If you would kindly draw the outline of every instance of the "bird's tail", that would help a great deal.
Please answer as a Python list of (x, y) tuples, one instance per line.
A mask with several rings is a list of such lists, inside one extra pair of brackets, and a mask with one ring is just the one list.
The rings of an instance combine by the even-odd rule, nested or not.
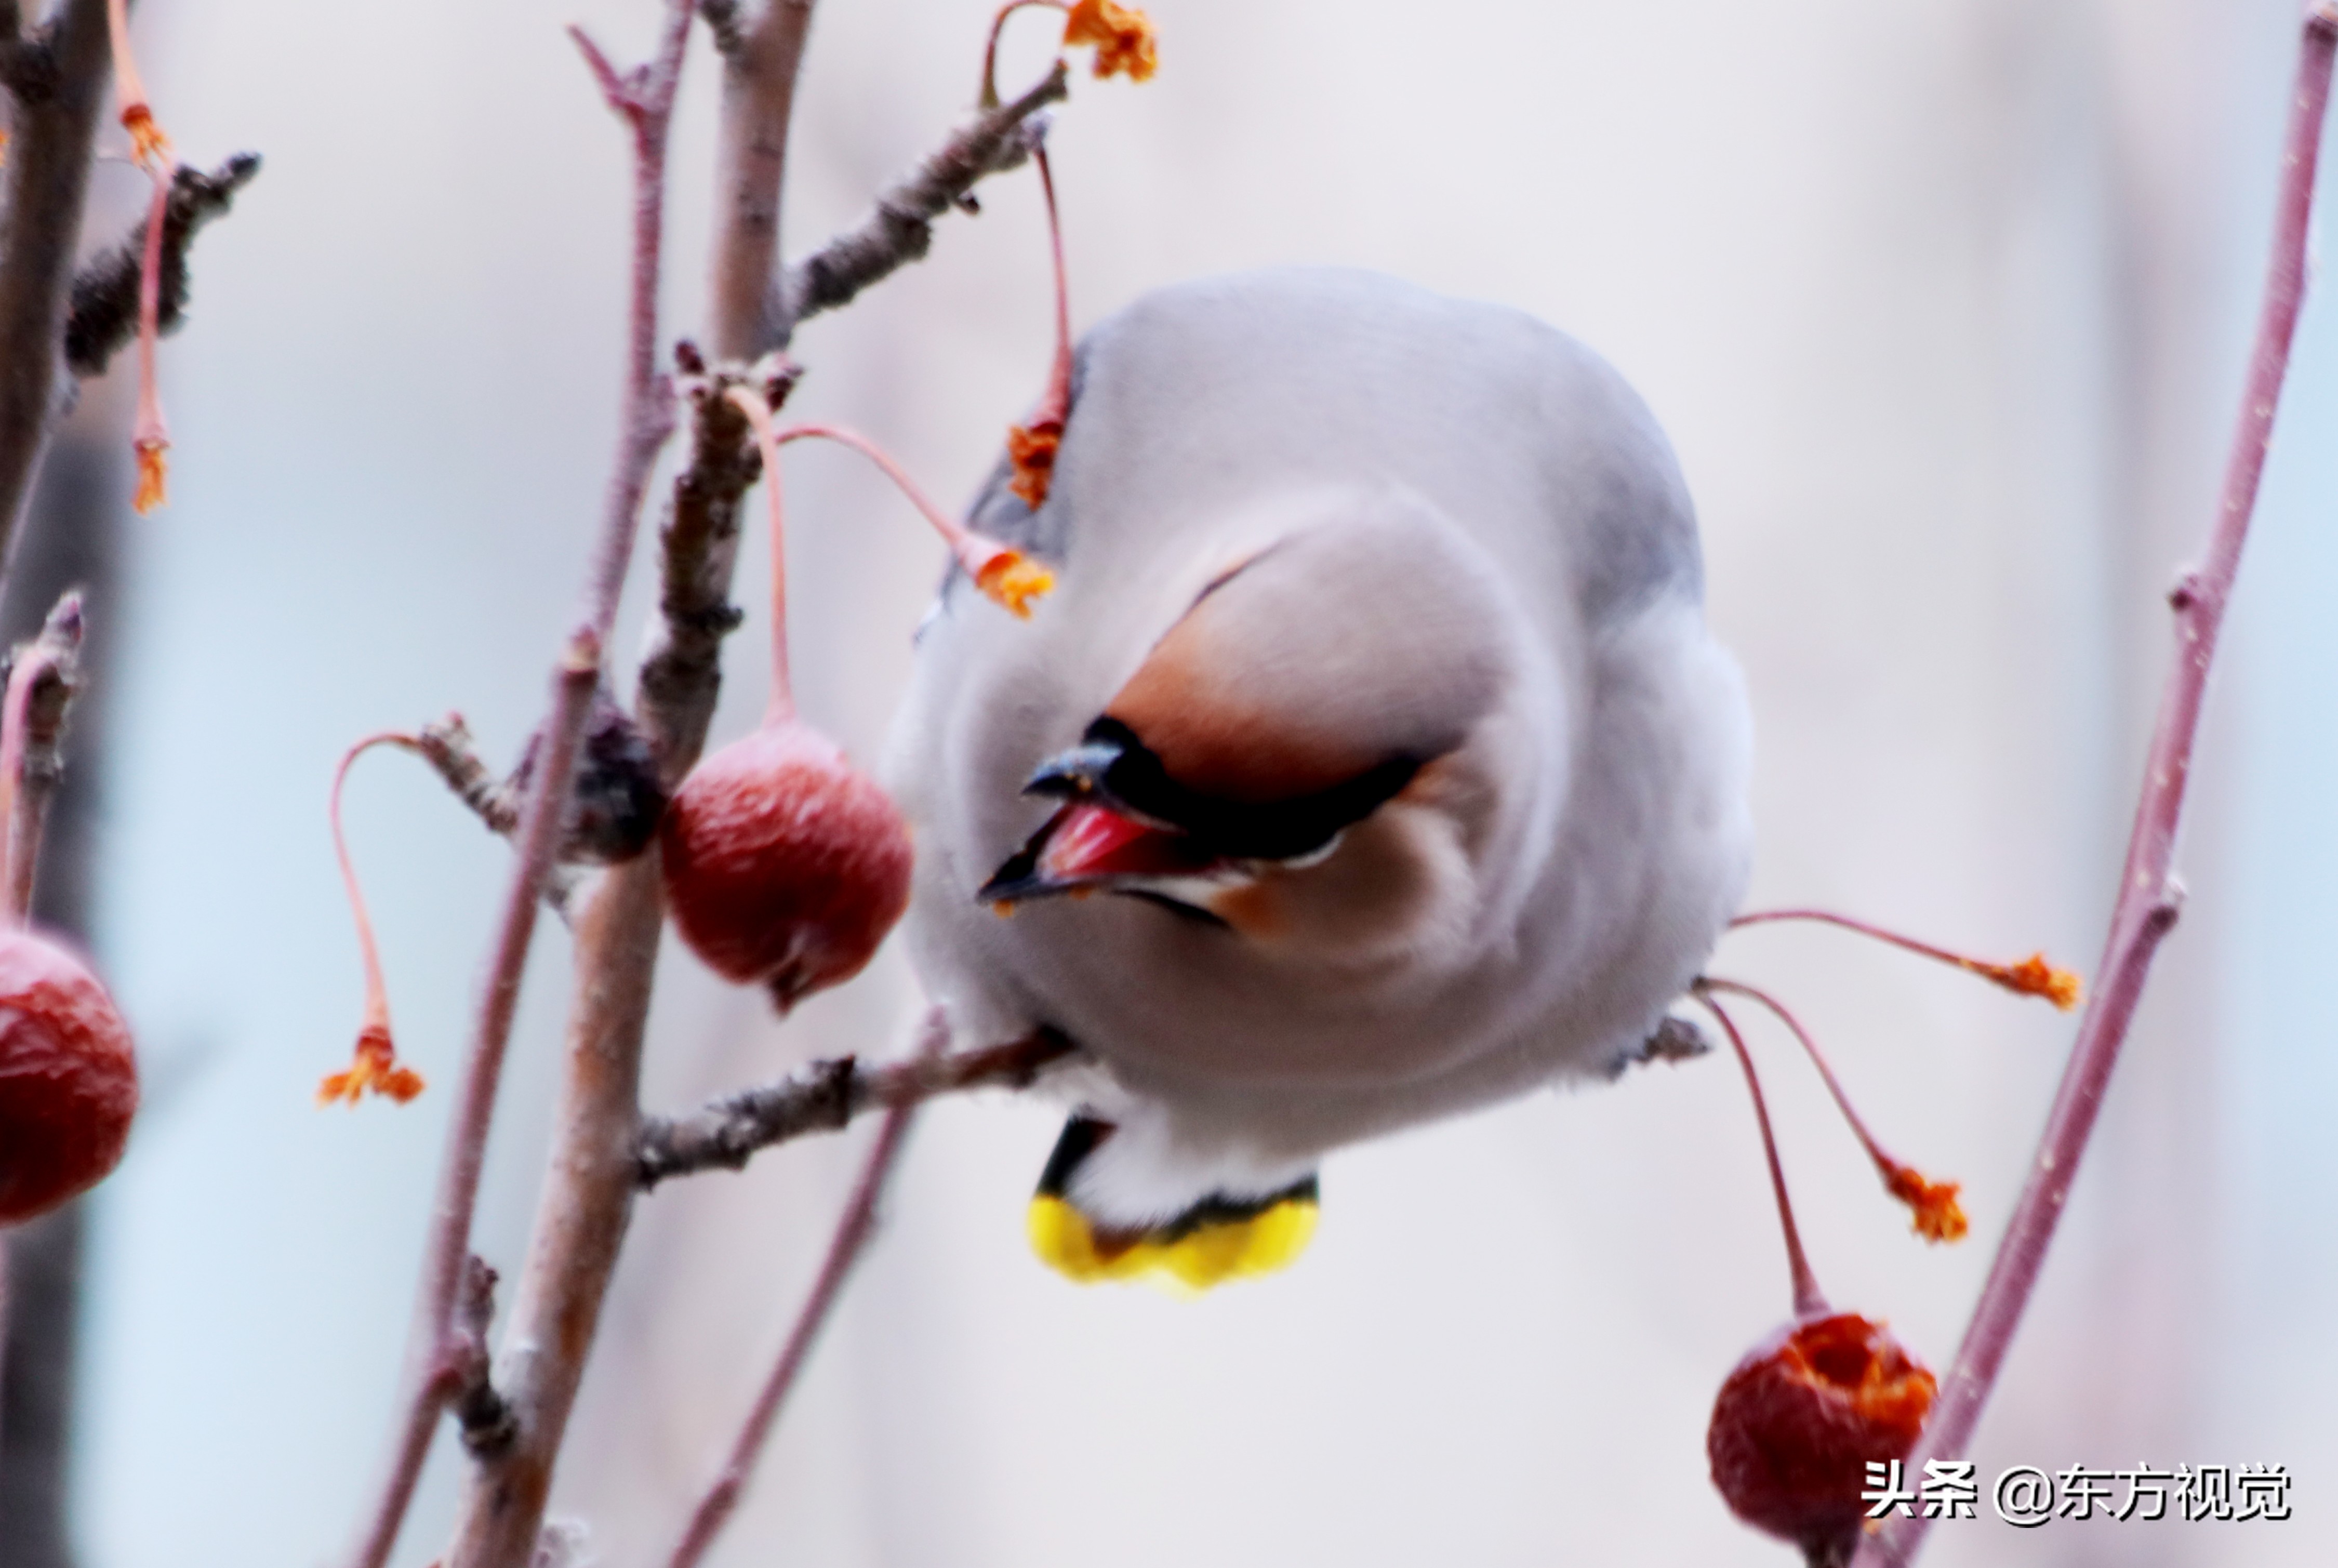
[(1034, 1250), (1049, 1266), (1076, 1283), (1141, 1279), (1183, 1293), (1197, 1293), (1229, 1279), (1272, 1272), (1290, 1263), (1307, 1247), (1318, 1219), (1319, 1188), (1313, 1173), (1263, 1197), (1235, 1197), (1215, 1192), (1166, 1220), (1139, 1228), (1117, 1228), (1096, 1223), (1076, 1205), (1069, 1192), (1079, 1169), (1115, 1132), (1114, 1123), (1077, 1115), (1068, 1121), (1042, 1176), (1028, 1211), (1028, 1230)]

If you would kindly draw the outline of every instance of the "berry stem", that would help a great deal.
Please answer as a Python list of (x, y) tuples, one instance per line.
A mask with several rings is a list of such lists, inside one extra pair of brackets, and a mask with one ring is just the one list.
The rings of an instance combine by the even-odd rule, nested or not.
[(1044, 144), (1034, 151), (1033, 159), (1040, 179), (1046, 216), (1053, 272), (1056, 341), (1048, 384), (1031, 422), (1034, 426), (1051, 422), (1060, 426), (1068, 416), (1072, 358), (1069, 324), (1067, 273), (1058, 207), (1048, 153)]
[(1691, 992), (1722, 1026), (1743, 1069), (1763, 1140), (1789, 1262), (1795, 1318), (1802, 1318), (1821, 1316), (1830, 1309), (1810, 1267), (1795, 1220), (1766, 1102), (1751, 1054), (1734, 1021), (1714, 998), (1708, 983), (1700, 981)]
[(763, 722), (765, 728), (776, 727), (795, 717), (788, 651), (787, 591), (783, 507), (778, 436), (768, 401), (752, 387), (732, 386), (724, 395), (747, 417), (761, 456), (770, 534), (772, 683)]
[(987, 41), (978, 107), (984, 110), (995, 108), (1000, 102), (996, 87), (996, 56), (1000, 37), (1007, 20), (1017, 11), (1028, 8), (1046, 8), (1067, 13), (1070, 7), (1066, 0), (1009, 0), (994, 16)]
[(388, 1034), (390, 1023), (386, 985), (373, 926), (348, 845), (343, 823), (342, 799), (346, 779), (356, 760), (375, 746), (394, 745), (417, 752), (421, 749), (416, 737), (398, 731), (382, 731), (359, 740), (344, 753), (337, 768), (329, 794), (329, 815), (335, 849), (360, 949), (366, 993), (359, 1034), (377, 1031)]
[(1852, 916), (1821, 909), (1798, 908), (1758, 912), (1738, 916), (1729, 923), (1732, 930), (1756, 925), (1790, 921), (1822, 923), (1842, 928), (1969, 972), (2017, 994), (2044, 996), (2060, 1009), (2068, 1011), (2080, 1000), (2081, 986), (2078, 975), (2048, 964), (2040, 954), (2018, 963), (2005, 964), (1975, 958)]
[(1019, 551), (969, 529), (949, 518), (878, 444), (848, 428), (820, 424), (801, 424), (779, 432), (774, 439), (782, 445), (810, 436), (831, 439), (852, 448), (875, 462), (949, 545), (957, 560), (982, 591), (1020, 616), (1027, 615), (1027, 601), (1045, 594), (1053, 585), (1052, 574), (1027, 562)]
[(1767, 1010), (1793, 1034), (1816, 1069), (1847, 1124), (1881, 1176), (1887, 1190), (1917, 1210), (1919, 1230), (1933, 1240), (1960, 1240), (1967, 1229), (1964, 1214), (1955, 1201), (1956, 1183), (1931, 1183), (1913, 1167), (1893, 1157), (1873, 1135), (1853, 1104), (1815, 1038), (1789, 1009), (1771, 994), (1744, 983), (1708, 976), (1703, 983), (1709, 989), (1744, 997)]
[(156, 363), (163, 238), (173, 174), (158, 160), (148, 168), (154, 184), (146, 223), (140, 277), (138, 340), (139, 394), (133, 443), (139, 476), (133, 507), (140, 515), (149, 514), (165, 503), (167, 493), (166, 453), (171, 443), (159, 397)]

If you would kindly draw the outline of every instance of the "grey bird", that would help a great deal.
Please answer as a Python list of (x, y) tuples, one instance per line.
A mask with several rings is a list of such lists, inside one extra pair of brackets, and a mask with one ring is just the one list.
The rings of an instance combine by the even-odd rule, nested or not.
[(1279, 1263), (1306, 1240), (1319, 1160), (1331, 1149), (1555, 1083), (1611, 1075), (1636, 1055), (1704, 963), (1743, 895), (1750, 863), (1750, 720), (1739, 671), (1704, 624), (1702, 564), (1692, 506), (1667, 439), (1617, 372), (1573, 338), (1514, 309), (1446, 298), (1363, 270), (1264, 270), (1162, 289), (1097, 326), (1081, 343), (1053, 484), (1035, 512), (996, 475), (970, 522), (1049, 564), (1058, 587), (1020, 622), (953, 575), (926, 624), (886, 769), (918, 844), (909, 928), (914, 964), (960, 1039), (1003, 1040), (1046, 1025), (1084, 1046), (1088, 1064), (1059, 1076), (1076, 1112), (1041, 1182), (1032, 1231), (1043, 1256), (1078, 1279), (1162, 1270), (1194, 1286)]

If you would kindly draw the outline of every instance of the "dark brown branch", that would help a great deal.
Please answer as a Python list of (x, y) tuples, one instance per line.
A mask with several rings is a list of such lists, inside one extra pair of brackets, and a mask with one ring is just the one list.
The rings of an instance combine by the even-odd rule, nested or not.
[(44, 46), (55, 75), (45, 93), (18, 93), (13, 138), (0, 169), (0, 214), (5, 214), (5, 235), (0, 235), (0, 573), (4, 573), (58, 407), (59, 354), (98, 118), (108, 76), (110, 52), (104, 0), (62, 0)]
[(941, 1095), (989, 1087), (1021, 1089), (1029, 1086), (1045, 1069), (1077, 1053), (1072, 1041), (1048, 1029), (1015, 1041), (953, 1054), (938, 1054), (936, 1041), (947, 1044), (946, 1025), (929, 1020), (927, 1041), (916, 1057), (887, 1066), (863, 1069), (853, 1057), (820, 1061), (778, 1083), (722, 1096), (694, 1112), (674, 1118), (644, 1118), (635, 1155), (639, 1184), (645, 1191), (672, 1177), (719, 1168), (740, 1169), (759, 1151), (807, 1134), (841, 1130), (865, 1111), (913, 1105)]
[(718, 54), (727, 60), (738, 57), (746, 47), (746, 35), (737, 0), (700, 0), (699, 14), (708, 28)]
[[(147, 224), (142, 219), (122, 243), (83, 268), (74, 279), (63, 341), (67, 365), (79, 377), (102, 375), (112, 354), (134, 338), (138, 328), (141, 264)], [(236, 153), (211, 174), (182, 164), (175, 172), (166, 205), (160, 277), (159, 330), (168, 334), (182, 324), (189, 296), (188, 254), (195, 235), (208, 221), (231, 211), (235, 194), (259, 174), (262, 162), (258, 153)]]
[(418, 754), (437, 771), (448, 788), (492, 832), (506, 838), (517, 830), (520, 816), (519, 806), (509, 789), (496, 780), (477, 754), (465, 719), (459, 712), (451, 712), (444, 719), (424, 727), (417, 736)]
[(798, 323), (844, 304), (903, 265), (922, 259), (930, 248), (933, 220), (960, 203), (984, 177), (1020, 166), (1035, 148), (1045, 126), (1033, 116), (1067, 95), (1067, 66), (1059, 59), (1048, 75), (1019, 98), (977, 114), (920, 163), (915, 172), (879, 196), (871, 212), (855, 228), (833, 239), (815, 253), (788, 267), (778, 280), (766, 313), (782, 327), (773, 340), (784, 344)]
[(456, 1325), (449, 1343), (447, 1371), (450, 1385), (449, 1403), (456, 1416), (464, 1446), (475, 1458), (492, 1458), (506, 1450), (517, 1434), (517, 1422), (509, 1406), (492, 1385), (489, 1338), (497, 1272), (475, 1255), (467, 1259), (457, 1311)]
[[(687, 343), (678, 352), (693, 416), (691, 459), (675, 478), (661, 534), (661, 601), (656, 639), (640, 671), (640, 718), (670, 788), (695, 760), (719, 697), (721, 642), (742, 623), (742, 613), (729, 602), (743, 498), (761, 473), (761, 461), (742, 415), (723, 393), (745, 377), (731, 373), (711, 373)], [(781, 364), (770, 375), (752, 378), (773, 409), (782, 407), (795, 380), (794, 368)]]

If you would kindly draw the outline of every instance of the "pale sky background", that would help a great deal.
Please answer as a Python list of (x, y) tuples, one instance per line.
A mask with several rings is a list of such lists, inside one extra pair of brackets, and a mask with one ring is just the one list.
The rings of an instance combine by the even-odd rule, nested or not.
[[(1818, 902), (2009, 958), (2039, 948), (2092, 970), (2168, 639), (2159, 594), (2205, 529), (2253, 320), (2293, 48), (2294, 0), (1417, 4), (1156, 0), (1163, 69), (1146, 86), (1080, 81), (1054, 132), (1077, 324), (1172, 279), (1274, 261), (1348, 261), (1537, 312), (1613, 358), (1670, 429), (1703, 514), (1714, 622), (1745, 663), (1757, 718), (1757, 905)], [(651, 0), (354, 6), (222, 0), (139, 7), (153, 103), (192, 162), (257, 148), (267, 171), (198, 248), (192, 320), (162, 361), (175, 442), (173, 505), (133, 528), (118, 700), (99, 949), (163, 1093), (97, 1205), (79, 1504), (90, 1566), (319, 1564), (341, 1550), (376, 1474), (447, 1095), (319, 1113), (309, 1093), (347, 1054), (360, 990), (323, 815), (331, 764), (351, 738), (461, 708), (496, 761), (516, 752), (576, 599), (615, 427), (627, 148), (559, 29), (583, 18), (621, 60), (647, 49)], [(1025, 1253), (1021, 1213), (1056, 1117), (998, 1096), (938, 1105), (919, 1124), (883, 1231), (716, 1562), (853, 1568), (1793, 1561), (1731, 1521), (1704, 1480), (1704, 1423), (1722, 1376), (1788, 1309), (1783, 1267), (1743, 1086), (1718, 1060), (1508, 1108), (1332, 1158), (1316, 1246), (1290, 1273), (1193, 1302), (1061, 1283)], [(2308, 1564), (2338, 1550), (2335, 1024), (2320, 981), (2338, 944), (2338, 309), (2309, 304), (2181, 863), (2192, 894), (1979, 1449), (1981, 1465), (2287, 1464), (2290, 1523), (1944, 1527), (1934, 1564)], [(1734, 938), (1714, 968), (1774, 986), (1819, 1029), (1879, 1132), (1909, 1160), (1966, 1181), (1976, 1237), (1950, 1251), (1915, 1241), (1781, 1036), (1758, 1041), (1822, 1282), (1944, 1367), (2015, 1192), (2073, 1021), (1892, 954), (1813, 931)], [(662, 1553), (776, 1349), (862, 1144), (856, 1134), (673, 1186), (641, 1206), (555, 1501), (614, 1566)], [(968, 495), (1045, 373), (1048, 299), (1035, 181), (1017, 174), (941, 226), (930, 260), (801, 338), (801, 411), (869, 430), (943, 496)], [(931, 144), (970, 98), (988, 6), (959, 0), (820, 0), (800, 107), (787, 248), (824, 238)], [(809, 714), (866, 761), (879, 753), (939, 547), (853, 456), (798, 449), (791, 467), (797, 680)], [(349, 803), (407, 1053), (449, 1082), (507, 858), (417, 768), (385, 755), (357, 771)], [(663, 967), (646, 1093), (669, 1108), (823, 1053), (895, 1048), (919, 1003), (898, 955), (781, 1028), (675, 947)], [(477, 1250), (516, 1270), (540, 1171), (567, 951), (542, 935), (490, 1163)], [(668, 337), (700, 318), (714, 73), (701, 37), (675, 140)], [(447, 1435), (397, 1561), (422, 1568), (444, 1544), (458, 1459)], [(761, 708), (765, 624), (736, 639), (720, 739)], [(1015, 80), (1043, 67), (1046, 24), (1025, 22), (1007, 54)], [(652, 578), (634, 578), (619, 646), (635, 646)], [(738, 597), (756, 605), (766, 567), (751, 544)]]

